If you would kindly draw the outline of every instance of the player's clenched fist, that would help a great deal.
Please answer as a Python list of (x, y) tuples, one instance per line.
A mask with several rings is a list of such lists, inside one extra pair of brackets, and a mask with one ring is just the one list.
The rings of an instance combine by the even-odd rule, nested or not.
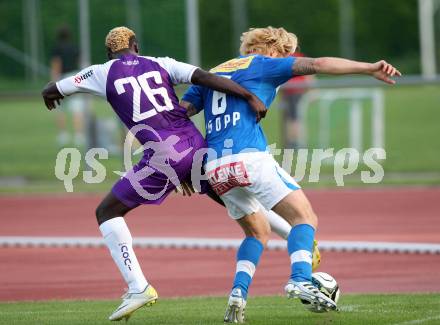
[(56, 105), (60, 105), (60, 100), (64, 98), (59, 92), (54, 82), (49, 82), (45, 87), (42, 92), (42, 96), (46, 106), (49, 110), (55, 109)]

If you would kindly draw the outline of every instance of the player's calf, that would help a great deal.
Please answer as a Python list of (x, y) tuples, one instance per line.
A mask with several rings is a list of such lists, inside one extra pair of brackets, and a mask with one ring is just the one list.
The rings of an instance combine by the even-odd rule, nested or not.
[(318, 222), (318, 218), (316, 214), (315, 214), (309, 201), (301, 189), (296, 190), (292, 191), (272, 208), (273, 211), (284, 218), (289, 224), (293, 225), (304, 224), (308, 224), (317, 230)]

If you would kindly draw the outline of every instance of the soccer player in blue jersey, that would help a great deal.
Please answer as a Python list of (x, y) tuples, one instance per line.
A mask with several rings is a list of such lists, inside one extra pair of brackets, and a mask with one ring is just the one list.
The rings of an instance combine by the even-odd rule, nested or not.
[[(209, 148), (216, 154), (209, 154), (204, 167), (210, 184), (226, 205), (229, 215), (239, 223), (246, 236), (238, 250), (235, 277), (224, 320), (228, 322), (243, 322), (248, 289), (261, 255), (270, 235), (270, 227), (264, 215), (264, 209), (273, 211), (284, 218), (292, 227), (287, 239), (291, 266), (291, 275), (285, 287), (288, 298), (298, 298), (310, 304), (315, 311), (337, 310), (336, 303), (322, 293), (311, 284), (313, 242), (317, 224), (317, 218), (308, 200), (299, 186), (289, 174), (284, 171), (267, 151), (267, 144), (263, 131), (245, 101), (202, 86), (192, 86), (183, 97), (182, 103), (191, 115), (204, 109), (206, 125), (206, 138)], [(384, 60), (373, 63), (358, 62), (339, 58), (295, 58), (290, 56), (297, 47), (297, 37), (282, 28), (267, 27), (252, 29), (242, 35), (240, 51), (241, 55), (214, 68), (212, 72), (235, 81), (254, 93), (269, 107), (275, 98), (278, 87), (296, 75), (308, 75), (320, 73), (337, 75), (350, 74), (361, 74), (370, 75), (389, 84), (394, 84), (393, 76), (400, 76), (400, 72)]]

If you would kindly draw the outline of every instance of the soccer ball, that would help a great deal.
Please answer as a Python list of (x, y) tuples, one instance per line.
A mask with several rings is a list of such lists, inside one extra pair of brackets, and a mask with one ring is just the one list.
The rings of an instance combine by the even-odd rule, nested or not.
[(338, 302), (340, 295), (340, 290), (337, 282), (332, 276), (327, 273), (321, 272), (316, 272), (312, 274), (312, 284), (318, 288), (322, 293), (331, 299), (336, 303)]
[[(330, 275), (326, 273), (322, 272), (316, 272), (312, 274), (312, 284), (320, 290), (323, 294), (331, 299), (336, 303), (338, 302), (340, 294), (340, 290), (338, 285), (335, 279)], [(309, 302), (305, 300), (301, 300), (305, 307), (307, 309), (312, 312), (319, 313), (327, 312), (325, 308), (318, 308)]]

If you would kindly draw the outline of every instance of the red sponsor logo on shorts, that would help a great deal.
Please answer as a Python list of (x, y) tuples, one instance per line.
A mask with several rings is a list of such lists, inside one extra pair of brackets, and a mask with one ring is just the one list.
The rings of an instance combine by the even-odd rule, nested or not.
[(208, 180), (213, 189), (218, 195), (222, 195), (227, 192), (231, 189), (235, 187), (243, 187), (247, 186), (251, 184), (248, 177), (246, 169), (243, 162), (233, 162), (223, 165), (222, 165), (211, 171), (207, 173)]

